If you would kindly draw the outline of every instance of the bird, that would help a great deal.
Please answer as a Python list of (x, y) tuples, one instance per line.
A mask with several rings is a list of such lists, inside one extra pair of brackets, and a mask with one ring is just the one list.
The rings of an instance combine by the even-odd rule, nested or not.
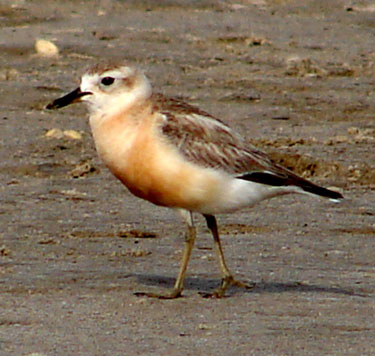
[(159, 206), (172, 208), (180, 212), (186, 221), (185, 244), (178, 275), (172, 289), (159, 292), (137, 292), (136, 295), (166, 299), (181, 298), (187, 267), (197, 234), (194, 218), (195, 214), (202, 214), (212, 235), (221, 273), (221, 281), (218, 288), (204, 296), (223, 298), (230, 285), (251, 289), (255, 285), (237, 280), (227, 266), (219, 234), (216, 215), (235, 212), (246, 207), (251, 207), (262, 200), (293, 193), (324, 197), (337, 203), (344, 198), (341, 193), (317, 185), (297, 175), (290, 170), (272, 161), (268, 155), (248, 142), (245, 138), (221, 120), (201, 109), (177, 98), (169, 97), (153, 91), (150, 82), (142, 70), (125, 61), (104, 61), (92, 66), (83, 74), (78, 88), (48, 104), (47, 109), (58, 109), (79, 101), (88, 105), (89, 122), (98, 155), (104, 164), (133, 195)]

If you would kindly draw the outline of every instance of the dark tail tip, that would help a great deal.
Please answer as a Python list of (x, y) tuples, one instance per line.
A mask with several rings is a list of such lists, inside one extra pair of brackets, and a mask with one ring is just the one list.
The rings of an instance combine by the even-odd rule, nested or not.
[(281, 176), (266, 172), (250, 172), (236, 178), (252, 181), (263, 184), (274, 186), (295, 186), (299, 187), (306, 192), (317, 195), (337, 201), (343, 199), (343, 195), (341, 193), (324, 188), (313, 183), (296, 175), (289, 171), (288, 174), (289, 175)]
[(327, 198), (338, 201), (344, 199), (343, 195), (341, 193), (328, 189), (318, 186), (314, 184), (310, 184), (308, 185), (301, 185), (301, 187), (304, 191), (321, 196)]

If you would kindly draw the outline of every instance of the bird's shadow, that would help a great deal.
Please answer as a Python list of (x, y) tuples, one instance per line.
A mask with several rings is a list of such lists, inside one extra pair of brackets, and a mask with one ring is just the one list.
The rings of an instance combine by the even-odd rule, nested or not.
[[(345, 288), (324, 286), (297, 282), (256, 282), (253, 289), (249, 289), (232, 286), (228, 288), (226, 295), (228, 296), (236, 294), (254, 293), (258, 294), (267, 293), (274, 293), (297, 292), (329, 293), (341, 295), (363, 297), (368, 297), (368, 295), (353, 288)], [(142, 274), (133, 274), (132, 277), (136, 278), (140, 284), (157, 288), (162, 288), (167, 290), (173, 288), (175, 282), (175, 278), (158, 275)], [(220, 283), (220, 279), (210, 279), (195, 277), (185, 277), (184, 288), (186, 290), (194, 290), (200, 292), (208, 292), (213, 290), (218, 287)]]

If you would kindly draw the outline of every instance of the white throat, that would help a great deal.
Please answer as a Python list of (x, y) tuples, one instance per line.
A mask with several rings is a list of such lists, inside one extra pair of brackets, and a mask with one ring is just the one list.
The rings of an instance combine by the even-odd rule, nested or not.
[(136, 84), (128, 91), (126, 89), (122, 90), (120, 89), (110, 93), (106, 93), (95, 91), (91, 89), (98, 79), (91, 75), (83, 75), (81, 83), (81, 91), (89, 91), (94, 94), (85, 96), (81, 99), (87, 103), (90, 114), (90, 125), (96, 124), (121, 112), (129, 110), (131, 107), (141, 103), (149, 98), (152, 92), (151, 86), (147, 78), (143, 74), (139, 73)]

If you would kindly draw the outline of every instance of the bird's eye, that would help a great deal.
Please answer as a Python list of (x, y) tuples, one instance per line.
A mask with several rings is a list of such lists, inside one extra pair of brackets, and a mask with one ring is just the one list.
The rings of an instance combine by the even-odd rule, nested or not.
[(114, 83), (115, 79), (112, 77), (104, 77), (103, 79), (102, 77), (101, 84), (102, 84), (106, 86), (108, 86)]

